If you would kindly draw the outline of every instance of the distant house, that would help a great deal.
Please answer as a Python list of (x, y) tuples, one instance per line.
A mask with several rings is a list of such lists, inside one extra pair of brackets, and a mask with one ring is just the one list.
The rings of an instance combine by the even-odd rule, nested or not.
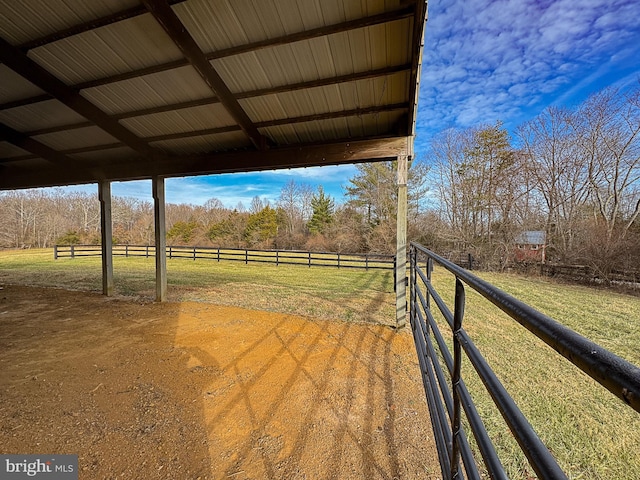
[(515, 241), (514, 260), (518, 262), (538, 262), (545, 263), (546, 231), (524, 231), (516, 237)]

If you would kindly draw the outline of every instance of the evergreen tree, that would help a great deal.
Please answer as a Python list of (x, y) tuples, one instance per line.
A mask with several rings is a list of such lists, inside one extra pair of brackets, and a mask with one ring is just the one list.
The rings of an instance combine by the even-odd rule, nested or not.
[(268, 205), (259, 211), (249, 215), (245, 232), (245, 238), (250, 246), (272, 246), (267, 244), (272, 243), (277, 233), (278, 228), (277, 219), (277, 212)]
[(311, 205), (313, 213), (307, 225), (309, 231), (313, 234), (324, 233), (333, 220), (334, 204), (333, 199), (325, 194), (322, 186), (318, 186), (318, 193), (312, 196)]

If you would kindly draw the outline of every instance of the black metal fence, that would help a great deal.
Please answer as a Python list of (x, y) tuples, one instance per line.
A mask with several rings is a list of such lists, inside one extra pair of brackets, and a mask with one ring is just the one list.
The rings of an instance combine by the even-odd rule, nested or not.
[[(203, 259), (222, 261), (235, 261), (247, 264), (251, 262), (268, 263), (279, 265), (302, 265), (310, 267), (325, 267), (371, 269), (394, 269), (395, 257), (391, 255), (371, 254), (344, 254), (328, 252), (291, 251), (279, 250), (232, 249), (228, 248), (176, 246), (166, 246), (167, 257), (171, 259), (176, 258), (196, 260)], [(54, 259), (94, 256), (101, 256), (101, 245), (55, 245), (54, 250)], [(155, 256), (155, 247), (147, 245), (113, 245), (112, 252), (113, 256), (134, 256), (151, 257)]]
[[(461, 375), (462, 353), (467, 356), (536, 474), (540, 479), (566, 479), (567, 477), (494, 373), (462, 326), (465, 307), (465, 285), (474, 290), (491, 302), (634, 409), (640, 412), (640, 368), (626, 361), (449, 261), (413, 242), (410, 247), (410, 319), (437, 448), (443, 478), (458, 478), (481, 479), (480, 465), (492, 479), (504, 479), (508, 478)], [(432, 285), (430, 277), (435, 262), (455, 276), (455, 297), (453, 313)], [(476, 459), (470, 447), (461, 422), (463, 413), (467, 419), (481, 457)], [(434, 312), (439, 312), (452, 330), (448, 334), (453, 346), (453, 355), (434, 317)]]

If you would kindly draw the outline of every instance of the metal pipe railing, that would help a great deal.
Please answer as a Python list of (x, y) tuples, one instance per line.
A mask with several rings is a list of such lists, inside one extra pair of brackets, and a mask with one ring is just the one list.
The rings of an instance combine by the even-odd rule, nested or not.
[[(412, 243), (410, 249), (410, 318), (439, 455), (443, 478), (461, 478), (460, 457), (468, 478), (479, 478), (478, 467), (474, 461), (461, 425), (461, 417), (463, 412), (469, 424), (488, 474), (491, 478), (505, 480), (507, 476), (460, 373), (463, 352), (467, 356), (536, 474), (542, 479), (566, 479), (567, 477), (510, 396), (464, 329), (465, 285), (478, 292), (637, 411), (640, 411), (640, 369), (470, 273), (418, 244)], [(431, 283), (431, 273), (434, 261), (455, 275), (456, 284), (453, 314)], [(450, 328), (453, 349), (452, 355), (433, 316), (431, 299)], [(441, 358), (452, 382), (449, 388), (440, 364)], [(423, 270), (418, 261), (418, 254), (427, 260)], [(440, 355), (430, 338), (435, 339)]]

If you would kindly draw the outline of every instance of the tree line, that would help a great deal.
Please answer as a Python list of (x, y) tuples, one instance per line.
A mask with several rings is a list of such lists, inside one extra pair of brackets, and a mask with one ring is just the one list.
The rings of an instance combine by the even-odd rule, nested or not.
[[(339, 205), (320, 186), (316, 189), (307, 184), (290, 181), (281, 189), (278, 199), (273, 204), (255, 196), (248, 208), (240, 204), (234, 208), (227, 208), (216, 198), (209, 199), (204, 205), (166, 204), (167, 240), (169, 244), (197, 246), (324, 251), (352, 253), (395, 253), (396, 203), (396, 168), (393, 161), (358, 165), (356, 174), (350, 181), (345, 193), (348, 200)], [(100, 224), (99, 203), (95, 195), (77, 192), (69, 193), (61, 189), (10, 191), (0, 194), (0, 248), (50, 247), (54, 244), (100, 243)], [(153, 206), (151, 202), (125, 197), (113, 196), (112, 204), (113, 242), (124, 244), (154, 244)], [(424, 195), (427, 168), (422, 164), (412, 167), (409, 190), (416, 214), (420, 197)]]
[(438, 197), (437, 216), (439, 225), (430, 231), (430, 241), (437, 249), (469, 251), (493, 268), (502, 268), (508, 262), (515, 238), (522, 231), (537, 230), (546, 231), (549, 261), (558, 263), (586, 265), (605, 276), (613, 270), (640, 270), (640, 119), (640, 89), (636, 87), (626, 92), (610, 88), (596, 93), (574, 108), (551, 107), (517, 128), (512, 139), (500, 124), (442, 132), (432, 144), (433, 183)]
[[(442, 254), (455, 256), (471, 253), (479, 265), (500, 270), (512, 262), (515, 240), (524, 231), (541, 230), (547, 233), (547, 257), (550, 262), (588, 265), (605, 275), (613, 270), (640, 270), (640, 87), (624, 91), (605, 89), (572, 108), (551, 107), (516, 129), (511, 136), (501, 123), (442, 131), (432, 142), (430, 150), (410, 166), (408, 192), (408, 237)], [(290, 181), (281, 189), (278, 199), (272, 204), (256, 197), (248, 207), (226, 208), (216, 197), (201, 205), (166, 205), (167, 239), (170, 244), (248, 248), (268, 248), (361, 253), (393, 253), (395, 249), (397, 186), (393, 161), (357, 165), (357, 171), (344, 188), (345, 201), (339, 204), (321, 189)], [(6, 192), (0, 195), (0, 248), (48, 247), (55, 243), (99, 243), (99, 206), (96, 196), (53, 189)], [(129, 198), (113, 197), (113, 235), (116, 243), (153, 244), (153, 204)]]

